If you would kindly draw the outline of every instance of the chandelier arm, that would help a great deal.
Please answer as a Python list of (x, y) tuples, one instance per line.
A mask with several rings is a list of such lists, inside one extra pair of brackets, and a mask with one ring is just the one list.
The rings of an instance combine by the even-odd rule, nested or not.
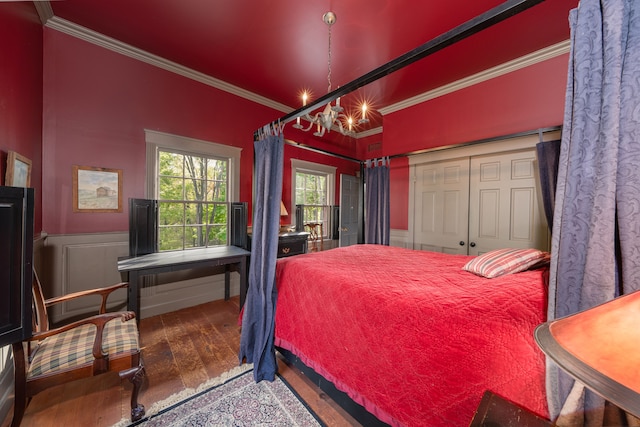
[(303, 132), (308, 132), (316, 123), (312, 120), (310, 120), (310, 123), (308, 127), (301, 130), (305, 131)]

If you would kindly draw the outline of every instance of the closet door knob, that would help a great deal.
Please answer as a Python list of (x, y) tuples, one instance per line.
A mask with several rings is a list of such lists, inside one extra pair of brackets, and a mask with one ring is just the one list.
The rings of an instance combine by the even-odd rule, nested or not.
[(460, 241), (459, 244), (460, 246), (464, 246), (465, 244), (465, 242), (464, 241)]
[(471, 247), (475, 247), (476, 246), (475, 242), (471, 242), (470, 245)]

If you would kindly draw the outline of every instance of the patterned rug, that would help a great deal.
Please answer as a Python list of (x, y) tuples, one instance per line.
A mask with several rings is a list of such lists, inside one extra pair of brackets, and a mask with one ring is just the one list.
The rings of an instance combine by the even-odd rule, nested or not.
[(325, 426), (288, 385), (278, 375), (273, 382), (263, 381), (256, 383), (253, 378), (252, 370), (243, 366), (201, 386), (196, 390), (190, 390), (171, 397), (148, 408), (146, 417), (137, 422), (130, 424), (124, 420), (116, 425), (149, 427), (156, 426), (235, 426), (239, 427), (252, 426)]

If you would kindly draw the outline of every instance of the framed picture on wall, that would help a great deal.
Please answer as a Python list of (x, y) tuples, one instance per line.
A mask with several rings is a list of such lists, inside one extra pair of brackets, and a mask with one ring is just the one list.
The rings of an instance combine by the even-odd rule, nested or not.
[(32, 163), (31, 160), (13, 151), (8, 151), (7, 166), (5, 178), (5, 186), (22, 187), (29, 187), (30, 183)]
[(79, 166), (73, 165), (73, 212), (122, 212), (122, 169), (111, 169), (96, 167)]

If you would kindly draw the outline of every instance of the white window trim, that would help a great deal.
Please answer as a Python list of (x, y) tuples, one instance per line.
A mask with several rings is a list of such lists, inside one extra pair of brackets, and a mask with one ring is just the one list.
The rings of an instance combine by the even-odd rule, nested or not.
[(299, 171), (303, 172), (322, 173), (327, 175), (327, 205), (335, 205), (335, 199), (336, 167), (316, 163), (297, 159), (291, 159), (291, 169), (292, 173), (291, 178), (291, 196), (293, 215), (293, 223), (295, 223), (296, 190), (296, 172)]
[(159, 151), (162, 149), (175, 150), (212, 157), (221, 157), (229, 159), (229, 198), (228, 202), (235, 202), (239, 201), (240, 187), (240, 160), (242, 148), (234, 147), (217, 143), (145, 129), (146, 153), (146, 182), (145, 197), (151, 199), (158, 199), (157, 179), (158, 175)]

